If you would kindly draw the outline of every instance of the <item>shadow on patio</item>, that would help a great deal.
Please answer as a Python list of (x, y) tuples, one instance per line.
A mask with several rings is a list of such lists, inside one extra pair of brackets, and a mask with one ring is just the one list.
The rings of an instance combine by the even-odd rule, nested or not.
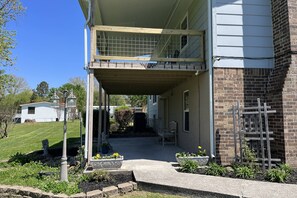
[(112, 146), (114, 151), (118, 152), (122, 155), (124, 155), (124, 159), (127, 160), (151, 160), (169, 162), (176, 162), (175, 155), (176, 152), (180, 152), (184, 150), (176, 146), (172, 145), (168, 145), (162, 146), (162, 143), (160, 142), (158, 137), (136, 137), (134, 138), (110, 138), (109, 141)]

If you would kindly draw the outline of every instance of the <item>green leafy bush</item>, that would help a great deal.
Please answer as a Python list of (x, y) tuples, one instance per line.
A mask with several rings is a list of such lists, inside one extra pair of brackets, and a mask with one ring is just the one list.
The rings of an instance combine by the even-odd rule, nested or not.
[(288, 164), (281, 164), (279, 167), (280, 169), (285, 171), (286, 173), (291, 174), (293, 170)]
[(110, 178), (110, 176), (108, 172), (104, 170), (95, 170), (95, 171), (91, 173), (86, 177), (82, 178), (86, 181), (86, 180), (91, 181), (100, 182), (104, 181), (108, 181)]
[(227, 171), (225, 167), (221, 166), (216, 163), (210, 163), (206, 170), (206, 174), (209, 175), (217, 176), (221, 176), (225, 175)]
[(271, 169), (266, 172), (265, 179), (269, 181), (283, 183), (286, 181), (290, 174), (288, 173), (284, 170), (280, 168), (274, 168), (276, 169)]
[(181, 165), (181, 170), (182, 172), (191, 173), (195, 173), (197, 171), (198, 167), (198, 165), (196, 161), (190, 160), (185, 160)]
[(254, 178), (255, 176), (255, 169), (253, 167), (249, 166), (238, 166), (234, 168), (234, 170), (236, 177), (243, 178), (243, 179), (247, 179)]
[(119, 124), (119, 128), (123, 130), (124, 129), (128, 126), (129, 122), (133, 121), (132, 120), (132, 117), (133, 113), (131, 109), (129, 107), (125, 106), (121, 106), (121, 107), (116, 108), (114, 114), (115, 119), (118, 124)]

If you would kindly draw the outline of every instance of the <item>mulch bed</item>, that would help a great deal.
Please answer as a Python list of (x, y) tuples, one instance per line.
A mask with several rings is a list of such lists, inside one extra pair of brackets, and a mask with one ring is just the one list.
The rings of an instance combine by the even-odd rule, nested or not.
[(130, 181), (134, 181), (132, 172), (110, 172), (109, 180), (108, 181), (96, 182), (87, 182), (87, 181), (79, 183), (79, 188), (82, 189), (83, 192), (86, 192), (96, 190), (101, 190), (105, 187), (113, 186), (117, 186), (118, 184), (125, 183)]
[[(294, 169), (286, 181), (285, 184), (297, 184), (297, 169)], [(248, 180), (252, 180), (259, 181), (270, 182), (266, 180), (265, 179), (265, 174), (262, 172), (260, 172), (256, 174), (255, 178), (247, 179)], [(237, 177), (236, 176), (234, 172), (229, 172), (225, 175), (221, 177), (226, 177), (231, 178), (242, 179)], [(201, 174), (206, 175), (206, 169), (204, 168), (199, 168), (195, 174)], [(178, 171), (181, 172), (180, 168)]]

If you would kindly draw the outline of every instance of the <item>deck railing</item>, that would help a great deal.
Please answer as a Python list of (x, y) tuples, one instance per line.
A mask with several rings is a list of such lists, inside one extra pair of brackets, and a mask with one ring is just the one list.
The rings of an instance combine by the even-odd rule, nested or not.
[(205, 49), (204, 44), (205, 40), (203, 31), (191, 30), (160, 29), (150, 28), (121, 27), (117, 26), (94, 26), (91, 30), (91, 61), (96, 62), (103, 61), (111, 63), (146, 63), (152, 65), (161, 63), (166, 64), (170, 64), (174, 63), (181, 64), (183, 63), (189, 65), (194, 64), (196, 65), (205, 63), (204, 55)]

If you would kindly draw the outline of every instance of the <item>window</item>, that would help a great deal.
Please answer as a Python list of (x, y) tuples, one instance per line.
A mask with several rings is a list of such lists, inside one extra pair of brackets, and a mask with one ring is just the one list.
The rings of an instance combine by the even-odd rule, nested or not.
[(156, 103), (157, 101), (157, 96), (155, 95), (153, 95), (153, 103)]
[[(184, 35), (180, 36), (180, 50), (183, 50), (186, 46), (188, 43), (188, 37), (187, 35)], [(180, 29), (183, 30), (188, 30), (188, 15), (186, 15), (182, 21), (180, 25)]]
[(28, 114), (35, 114), (35, 107), (28, 107)]
[(189, 91), (187, 90), (188, 91), (184, 91), (183, 96), (183, 129), (185, 132), (189, 132)]
[(149, 95), (149, 100), (151, 100), (151, 95)]

